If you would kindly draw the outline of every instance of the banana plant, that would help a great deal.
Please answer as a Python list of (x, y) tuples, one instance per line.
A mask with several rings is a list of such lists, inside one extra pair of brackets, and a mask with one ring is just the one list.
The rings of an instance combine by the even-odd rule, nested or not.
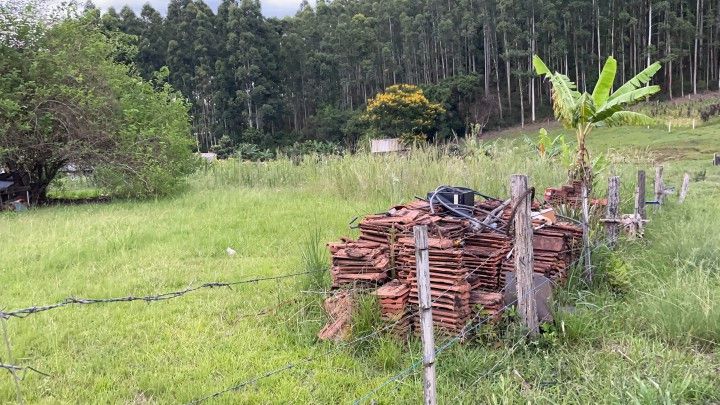
[(612, 91), (617, 69), (617, 62), (612, 56), (607, 59), (592, 93), (579, 92), (575, 83), (566, 76), (558, 72), (551, 72), (539, 56), (533, 55), (533, 63), (536, 73), (550, 81), (552, 88), (552, 102), (555, 116), (566, 128), (575, 130), (577, 141), (577, 155), (570, 174), (571, 180), (580, 180), (587, 184), (591, 184), (592, 169), (588, 152), (586, 148), (586, 139), (595, 127), (609, 127), (625, 125), (650, 125), (654, 122), (652, 118), (641, 113), (625, 110), (629, 105), (645, 99), (661, 90), (658, 85), (648, 85), (653, 76), (660, 70), (661, 65), (658, 61), (650, 65), (616, 90)]

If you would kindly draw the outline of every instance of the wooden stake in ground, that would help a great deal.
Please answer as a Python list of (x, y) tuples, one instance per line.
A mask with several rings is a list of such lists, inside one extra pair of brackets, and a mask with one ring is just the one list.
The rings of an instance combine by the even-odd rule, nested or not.
[(689, 173), (685, 173), (684, 175), (680, 193), (679, 198), (679, 203), (683, 203), (687, 195), (690, 181), (690, 177)]
[(635, 193), (635, 214), (641, 219), (646, 219), (646, 211), (645, 207), (646, 189), (645, 190), (646, 181), (645, 172), (642, 170), (638, 170), (637, 175), (637, 183)]
[(619, 234), (619, 222), (620, 218), (619, 213), (620, 195), (619, 191), (620, 187), (620, 180), (619, 176), (613, 176), (609, 178), (608, 187), (608, 199), (606, 219), (617, 221), (615, 222), (606, 222), (606, 233), (608, 246), (614, 247), (617, 242)]
[(413, 227), (416, 250), (416, 266), (420, 312), (420, 316), (423, 350), (424, 384), (424, 403), (427, 405), (436, 405), (436, 400), (435, 356), (435, 350), (433, 330), (432, 309), (429, 265), (427, 225), (419, 225)]
[(587, 181), (583, 180), (581, 187), (582, 200), (582, 204), (583, 224), (582, 222), (583, 235), (584, 277), (587, 283), (591, 283), (593, 278), (590, 253), (589, 221), (589, 195), (587, 185)]
[(662, 206), (665, 194), (665, 188), (663, 178), (663, 166), (657, 166), (655, 169), (655, 199), (658, 204)]
[(713, 165), (718, 166), (720, 166), (720, 154), (716, 153), (715, 152), (713, 159)]
[(533, 232), (531, 220), (531, 207), (530, 196), (528, 192), (528, 179), (526, 175), (512, 175), (510, 183), (512, 202), (516, 206), (514, 219), (515, 236), (514, 255), (515, 261), (518, 310), (521, 320), (529, 330), (531, 336), (537, 335), (539, 331), (537, 315), (533, 290), (533, 246), (532, 242)]

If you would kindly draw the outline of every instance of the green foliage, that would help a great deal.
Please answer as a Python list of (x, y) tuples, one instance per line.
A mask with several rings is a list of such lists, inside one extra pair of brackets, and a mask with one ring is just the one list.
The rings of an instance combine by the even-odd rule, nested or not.
[(606, 286), (611, 292), (620, 296), (630, 293), (633, 286), (632, 281), (634, 276), (630, 264), (619, 254), (607, 248), (595, 249), (593, 257), (593, 262), (597, 269), (597, 276), (596, 284)]
[(551, 158), (560, 157), (564, 164), (571, 153), (570, 150), (571, 146), (566, 142), (562, 133), (554, 137), (550, 136), (545, 128), (541, 128), (538, 132), (538, 136), (536, 140), (533, 140), (528, 137), (525, 137), (525, 142), (535, 150), (540, 158)]
[(275, 154), (271, 150), (267, 149), (261, 149), (257, 144), (253, 143), (246, 142), (242, 142), (238, 144), (236, 151), (239, 160), (260, 161), (267, 161), (275, 158)]
[(402, 84), (388, 87), (384, 92), (378, 94), (368, 101), (365, 117), (381, 137), (392, 138), (405, 136), (407, 139), (407, 134), (417, 134), (426, 135), (434, 131), (437, 122), (445, 112), (444, 108), (438, 104), (432, 103), (426, 98), (422, 90), (412, 85)]
[(236, 151), (236, 147), (234, 142), (232, 140), (228, 135), (223, 135), (219, 140), (217, 144), (212, 146), (209, 150), (211, 152), (216, 153), (219, 159), (226, 159), (234, 155)]
[(290, 157), (300, 157), (308, 155), (319, 155), (323, 156), (334, 155), (338, 155), (342, 154), (343, 149), (338, 145), (331, 142), (312, 140), (307, 140), (302, 142), (297, 142), (287, 147), (281, 149), (282, 153)]
[(312, 291), (324, 291), (330, 288), (331, 281), (329, 275), (329, 267), (328, 256), (322, 239), (322, 235), (317, 229), (310, 233), (304, 243), (302, 255), (303, 270), (310, 273), (306, 276), (305, 289)]
[(600, 74), (592, 95), (577, 91), (577, 86), (565, 75), (558, 72), (552, 73), (539, 56), (533, 55), (533, 65), (537, 74), (543, 76), (551, 82), (553, 107), (556, 117), (564, 126), (575, 130), (578, 150), (574, 168), (571, 172), (571, 178), (589, 180), (591, 176), (592, 166), (588, 166), (589, 155), (585, 144), (586, 138), (594, 128), (628, 125), (649, 125), (654, 122), (651, 118), (641, 113), (623, 110), (628, 106), (643, 100), (661, 90), (659, 86), (640, 87), (649, 83), (653, 76), (660, 68), (660, 62), (652, 64), (613, 92), (612, 88), (615, 78), (617, 61), (611, 55)]
[(179, 185), (183, 177), (194, 170), (195, 164), (191, 151), (190, 128), (186, 104), (169, 84), (150, 83), (133, 74), (127, 66), (115, 61), (127, 51), (122, 34), (107, 37), (96, 26), (91, 14), (80, 18), (68, 18), (54, 25), (45, 27), (41, 34), (21, 47), (8, 43), (0, 43), (0, 141), (0, 147), (7, 150), (3, 158), (10, 169), (29, 174), (33, 182), (33, 199), (44, 199), (49, 184), (64, 165), (71, 163), (78, 167), (94, 169), (96, 183), (107, 193), (114, 196), (138, 197), (169, 194)]
[[(352, 334), (353, 338), (364, 336), (374, 332), (377, 329), (382, 326), (380, 314), (380, 309), (377, 297), (371, 294), (355, 294), (355, 309), (352, 318)], [(367, 347), (371, 347), (374, 342), (366, 340), (362, 346)]]

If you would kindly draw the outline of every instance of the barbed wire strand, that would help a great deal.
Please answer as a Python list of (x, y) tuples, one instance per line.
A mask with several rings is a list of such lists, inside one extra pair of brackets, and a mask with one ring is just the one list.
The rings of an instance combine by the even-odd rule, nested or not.
[[(325, 352), (302, 359), (294, 363), (289, 363), (282, 367), (267, 372), (222, 390), (194, 400), (187, 404), (198, 404), (232, 391), (236, 391), (259, 380), (270, 377), (274, 375), (290, 369), (300, 364), (310, 362), (316, 359), (336, 352), (344, 348), (368, 339), (377, 335), (394, 327), (404, 320), (405, 317), (401, 317), (394, 322), (389, 324), (369, 334), (345, 343)], [(441, 292), (431, 303), (432, 304), (443, 297), (452, 287)], [(477, 270), (477, 268), (464, 277), (466, 279)], [(490, 256), (485, 261), (492, 259)]]
[(223, 288), (231, 288), (237, 285), (260, 282), (260, 281), (275, 280), (290, 278), (311, 273), (311, 271), (300, 272), (277, 276), (263, 277), (231, 282), (209, 282), (193, 287), (189, 287), (185, 289), (155, 295), (139, 296), (131, 296), (107, 298), (83, 298), (69, 297), (57, 303), (41, 306), (35, 306), (6, 312), (0, 310), (0, 319), (6, 320), (12, 318), (25, 318), (30, 315), (72, 305), (83, 305), (107, 303), (126, 302), (141, 301), (148, 302), (163, 301), (177, 298), (202, 289)]
[(224, 389), (194, 400), (188, 402), (188, 405), (198, 404), (210, 399), (215, 398), (231, 391), (237, 391), (246, 386), (263, 379), (293, 368), (302, 364), (311, 362), (319, 358), (325, 357), (352, 345), (365, 341), (384, 332), (394, 327), (404, 320), (404, 317), (401, 318), (392, 323), (387, 324), (387, 325), (368, 334), (336, 346), (335, 347), (307, 357), (294, 362), (289, 363), (283, 366), (266, 372)]
[(29, 370), (39, 374), (47, 377), (51, 377), (51, 375), (35, 368), (30, 366), (23, 366), (12, 364), (0, 363), (0, 369), (4, 369), (10, 372), (15, 372), (22, 371), (23, 373)]

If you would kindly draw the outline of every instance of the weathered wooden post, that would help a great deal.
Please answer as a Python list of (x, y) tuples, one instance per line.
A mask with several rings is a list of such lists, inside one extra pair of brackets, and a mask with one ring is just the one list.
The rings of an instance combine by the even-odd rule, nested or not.
[(620, 196), (619, 190), (620, 188), (620, 180), (619, 176), (613, 176), (609, 178), (608, 187), (608, 199), (606, 219), (611, 220), (605, 223), (608, 246), (614, 247), (617, 242), (619, 234), (619, 222), (620, 218), (619, 214)]
[(635, 200), (633, 220), (631, 224), (632, 228), (630, 230), (631, 237), (641, 236), (643, 232), (643, 228), (646, 215), (646, 192), (645, 187), (646, 183), (645, 172), (642, 170), (638, 170), (637, 175), (637, 184), (635, 190)]
[(637, 175), (637, 183), (635, 193), (635, 215), (642, 219), (646, 219), (646, 209), (645, 205), (646, 191), (645, 187), (646, 183), (645, 170), (638, 170)]
[(418, 288), (420, 317), (423, 348), (424, 388), (424, 403), (427, 405), (436, 405), (435, 351), (432, 312), (431, 290), (430, 281), (427, 226), (423, 225), (418, 225), (413, 228), (416, 250), (416, 268)]
[(583, 222), (582, 220), (583, 240), (584, 274), (585, 281), (591, 284), (593, 276), (591, 261), (590, 241), (589, 230), (589, 200), (587, 180), (583, 180), (581, 188)]
[(720, 166), (720, 154), (716, 153), (714, 153), (713, 161), (713, 165), (718, 166)]
[(684, 175), (680, 193), (679, 198), (679, 203), (683, 203), (687, 195), (689, 187), (690, 180), (690, 176), (689, 173), (685, 173)]
[(655, 199), (658, 204), (662, 206), (665, 194), (665, 188), (663, 178), (663, 166), (657, 166), (655, 169), (655, 181), (654, 185), (655, 193)]
[(539, 331), (533, 286), (533, 232), (531, 218), (531, 207), (530, 196), (528, 192), (528, 179), (526, 175), (511, 175), (510, 185), (512, 202), (516, 207), (514, 220), (515, 236), (514, 254), (515, 262), (518, 310), (521, 319), (528, 329), (531, 336), (537, 335)]

